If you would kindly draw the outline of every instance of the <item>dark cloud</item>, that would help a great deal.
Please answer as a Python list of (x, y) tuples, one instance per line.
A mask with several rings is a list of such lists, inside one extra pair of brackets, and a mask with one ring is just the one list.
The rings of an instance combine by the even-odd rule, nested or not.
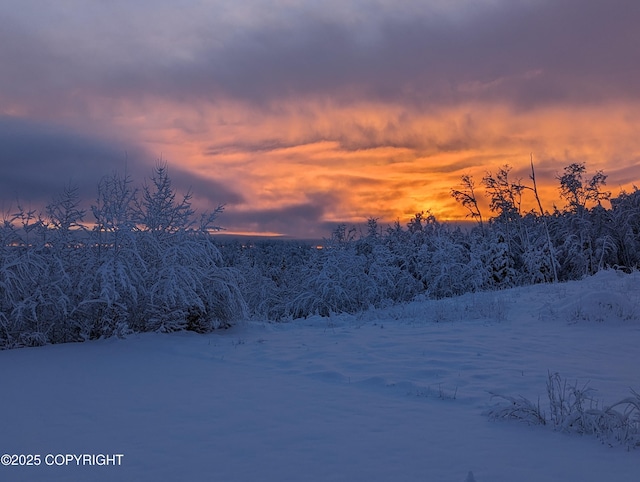
[(304, 236), (314, 237), (318, 232), (321, 216), (317, 206), (309, 204), (301, 204), (276, 209), (262, 210), (257, 210), (249, 212), (235, 212), (231, 210), (226, 211), (220, 221), (224, 228), (232, 231), (278, 233), (287, 236), (297, 237)]
[(615, 169), (605, 169), (604, 171), (608, 176), (608, 184), (611, 190), (616, 191), (617, 186), (624, 184), (634, 184), (634, 186), (638, 186), (638, 168), (640, 165), (640, 157), (636, 157), (619, 164), (629, 164), (625, 166)]
[(225, 211), (224, 215), (220, 222), (226, 229), (233, 231), (280, 233), (287, 236), (319, 239), (329, 234), (328, 227), (334, 224), (323, 221), (323, 217), (326, 212), (334, 211), (339, 202), (335, 194), (329, 193), (309, 193), (306, 202), (298, 203), (270, 209), (258, 209), (250, 211), (237, 211), (231, 207)]
[[(598, 102), (613, 98), (638, 98), (640, 75), (640, 28), (640, 3), (634, 0), (592, 1), (566, 0), (533, 3), (507, 2), (484, 8), (456, 23), (416, 13), (413, 18), (378, 19), (373, 39), (363, 42), (349, 25), (301, 16), (287, 28), (267, 25), (231, 38), (223, 48), (204, 49), (197, 57), (197, 64), (180, 66), (184, 81), (203, 95), (228, 95), (255, 102), (309, 95), (329, 95), (346, 101), (362, 98), (399, 102), (409, 105), (447, 104), (468, 100), (506, 101), (522, 107), (558, 102), (575, 103)], [(177, 78), (169, 70), (165, 78)]]
[[(458, 19), (430, 14), (418, 2), (404, 10), (410, 14), (387, 17), (385, 11), (369, 12), (367, 24), (354, 24), (302, 10), (290, 13), (288, 22), (258, 23), (220, 36), (214, 27), (197, 26), (198, 41), (184, 46), (187, 55), (170, 55), (133, 41), (131, 36), (122, 36), (123, 45), (118, 44), (119, 28), (114, 24), (108, 42), (122, 54), (119, 60), (101, 53), (100, 39), (85, 39), (89, 46), (96, 44), (94, 56), (90, 48), (65, 53), (51, 40), (24, 26), (0, 28), (0, 86), (5, 96), (34, 96), (50, 103), (54, 94), (78, 103), (77, 92), (135, 99), (148, 96), (160, 96), (178, 101), (211, 100), (229, 96), (261, 105), (279, 99), (315, 95), (350, 101), (362, 98), (394, 101), (423, 108), (431, 104), (446, 104), (469, 100), (506, 101), (524, 108), (550, 102), (587, 103), (611, 99), (638, 98), (640, 77), (640, 3), (636, 0), (545, 0), (537, 2), (500, 2), (478, 6)], [(141, 37), (148, 26), (140, 25)]]
[(115, 145), (101, 139), (84, 135), (59, 126), (0, 115), (0, 194), (3, 199), (19, 198), (37, 202), (46, 202), (61, 191), (65, 185), (70, 183), (79, 186), (83, 197), (90, 196), (95, 199), (98, 181), (105, 175), (117, 170), (123, 170), (127, 165), (127, 156), (145, 158), (144, 152), (135, 146)]
[[(191, 192), (195, 199), (204, 200), (209, 206), (214, 207), (220, 204), (231, 205), (244, 202), (244, 197), (239, 193), (227, 186), (221, 181), (210, 179), (185, 171), (173, 168), (169, 162), (169, 175), (172, 181), (172, 185), (177, 191), (182, 193)], [(151, 171), (146, 177), (152, 176)]]
[[(152, 177), (155, 162), (143, 149), (131, 144), (121, 143), (113, 144), (97, 137), (81, 134), (71, 129), (40, 122), (36, 122), (0, 115), (0, 198), (3, 203), (9, 204), (17, 199), (43, 206), (60, 193), (67, 184), (78, 186), (80, 196), (87, 205), (96, 200), (98, 182), (105, 176), (116, 172), (129, 174), (136, 185), (142, 185), (143, 180)], [(220, 204), (242, 202), (242, 196), (217, 181), (204, 178), (179, 169), (168, 168), (175, 190), (184, 193), (191, 191), (194, 196), (204, 200), (214, 207)]]

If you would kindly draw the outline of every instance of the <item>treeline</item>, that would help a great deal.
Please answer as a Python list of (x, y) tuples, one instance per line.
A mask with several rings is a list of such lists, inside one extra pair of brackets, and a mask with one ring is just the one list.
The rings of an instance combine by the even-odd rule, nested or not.
[[(480, 185), (488, 199), (491, 213), (487, 220), (481, 213), (477, 186), (471, 177), (463, 176), (460, 188), (450, 192), (468, 210), (476, 225), (468, 229), (440, 222), (430, 213), (418, 213), (405, 226), (397, 222), (386, 229), (371, 217), (364, 231), (339, 225), (320, 250), (296, 242), (262, 241), (248, 247), (238, 243), (228, 243), (220, 248), (226, 265), (242, 273), (240, 287), (252, 316), (263, 319), (284, 320), (315, 314), (326, 316), (332, 313), (352, 312), (411, 300), (417, 297), (442, 298), (480, 290), (494, 290), (539, 283), (580, 279), (605, 268), (632, 270), (640, 267), (640, 191), (621, 193), (614, 200), (604, 188), (607, 176), (599, 171), (587, 177), (585, 164), (575, 163), (566, 167), (558, 178), (560, 194), (566, 205), (551, 212), (543, 210), (537, 187), (532, 163), (529, 184), (510, 179), (510, 168), (506, 165), (495, 174), (487, 173)], [(523, 211), (523, 196), (531, 196), (538, 209)], [(611, 208), (603, 207), (603, 201), (610, 201)]]
[[(0, 229), (0, 347), (5, 348), (87, 340), (132, 332), (191, 330), (203, 333), (248, 318), (281, 321), (314, 315), (359, 311), (423, 297), (438, 298), (476, 291), (583, 278), (604, 268), (637, 269), (640, 264), (640, 192), (622, 193), (614, 199), (603, 189), (607, 178), (601, 171), (588, 178), (584, 164), (571, 164), (558, 179), (564, 207), (544, 212), (538, 195), (533, 164), (529, 185), (510, 179), (508, 166), (484, 177), (480, 184), (489, 200), (491, 216), (482, 216), (475, 181), (467, 175), (451, 194), (468, 209), (476, 224), (470, 230), (439, 222), (431, 213), (418, 213), (405, 225), (382, 226), (372, 217), (363, 232), (340, 224), (321, 248), (296, 241), (261, 241), (249, 245), (238, 242), (219, 242), (211, 233), (222, 207), (196, 218), (189, 194), (181, 197), (172, 189), (166, 166), (158, 166), (152, 178), (138, 190), (128, 176), (115, 174), (100, 181), (97, 201), (88, 213), (81, 209), (77, 190), (69, 187), (40, 214), (20, 209), (6, 216)], [(521, 209), (524, 195), (536, 198), (538, 209), (526, 212)], [(601, 203), (610, 199), (610, 209)]]

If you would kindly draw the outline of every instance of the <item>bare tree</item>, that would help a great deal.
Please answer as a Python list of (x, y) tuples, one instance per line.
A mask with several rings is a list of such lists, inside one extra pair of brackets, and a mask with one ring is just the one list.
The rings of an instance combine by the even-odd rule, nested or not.
[(591, 178), (585, 178), (586, 168), (585, 163), (572, 163), (564, 168), (564, 174), (556, 178), (560, 181), (560, 191), (561, 195), (568, 203), (568, 207), (573, 211), (580, 212), (586, 209), (588, 203), (592, 202), (600, 206), (602, 201), (610, 199), (611, 193), (607, 191), (603, 191), (602, 188), (606, 183), (607, 176), (601, 170), (596, 172)]
[(468, 216), (472, 217), (473, 219), (477, 219), (482, 232), (484, 232), (484, 228), (482, 215), (478, 205), (477, 198), (475, 192), (475, 183), (470, 175), (463, 175), (461, 178), (461, 190), (453, 189), (451, 191), (451, 195), (466, 208), (469, 212)]

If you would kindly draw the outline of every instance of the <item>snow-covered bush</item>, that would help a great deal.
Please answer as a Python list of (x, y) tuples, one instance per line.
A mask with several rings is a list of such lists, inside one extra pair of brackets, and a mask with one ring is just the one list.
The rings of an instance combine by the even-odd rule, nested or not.
[(156, 246), (159, 250), (149, 250), (153, 255), (146, 257), (149, 275), (145, 283), (146, 309), (145, 329), (153, 331), (174, 331), (186, 329), (199, 332), (207, 332), (217, 328), (230, 326), (233, 321), (246, 316), (246, 306), (239, 289), (236, 269), (222, 267), (220, 254), (217, 248), (207, 236), (188, 231), (172, 233), (163, 246)]
[(0, 230), (0, 346), (5, 348), (84, 340), (136, 331), (169, 331), (184, 329), (202, 332), (229, 325), (235, 320), (246, 316), (246, 305), (240, 291), (237, 269), (222, 266), (222, 258), (209, 233), (222, 207), (196, 220), (189, 193), (177, 202), (165, 166), (158, 166), (149, 186), (145, 185), (141, 195), (127, 175), (114, 174), (100, 181), (97, 200), (91, 209), (95, 222), (91, 229), (86, 228), (76, 189), (69, 187), (47, 207), (45, 216), (21, 209), (5, 218)]
[(143, 284), (145, 309), (144, 329), (155, 331), (173, 331), (186, 329), (203, 332), (216, 328), (229, 326), (234, 319), (244, 317), (246, 313), (244, 301), (240, 294), (234, 269), (222, 267), (222, 256), (208, 235), (209, 230), (220, 229), (213, 224), (222, 207), (218, 207), (211, 215), (201, 217), (196, 225), (195, 211), (191, 206), (191, 196), (189, 192), (177, 201), (166, 166), (158, 166), (150, 183), (144, 186), (141, 201), (137, 203), (138, 227), (136, 238), (146, 273)]
[(284, 240), (262, 240), (255, 242), (248, 241), (244, 243), (235, 240), (217, 244), (223, 260), (222, 265), (236, 270), (239, 276), (238, 283), (243, 298), (246, 302), (249, 316), (255, 319), (278, 321), (289, 320), (292, 316), (290, 312), (291, 304), (289, 300), (296, 296), (305, 277), (307, 267), (313, 257), (316, 248), (305, 242)]
[(138, 224), (139, 216), (136, 206), (138, 191), (132, 187), (133, 180), (127, 175), (114, 174), (102, 179), (99, 185), (99, 195), (96, 203), (91, 208), (95, 221), (90, 241), (94, 274), (90, 280), (91, 291), (86, 305), (88, 313), (83, 328), (83, 335), (89, 338), (111, 335), (122, 329), (142, 330), (144, 322), (144, 279), (148, 276), (146, 263), (142, 257), (138, 234)]
[(640, 267), (640, 190), (636, 189), (631, 193), (622, 193), (616, 198), (611, 199), (611, 218), (613, 234), (617, 249), (618, 257), (618, 265), (623, 266), (629, 269)]
[(325, 249), (317, 252), (312, 261), (303, 271), (301, 285), (298, 294), (291, 301), (289, 310), (294, 317), (301, 317), (316, 314), (323, 316), (341, 312), (353, 313), (374, 306), (381, 297), (378, 286), (373, 278), (368, 275), (366, 257), (355, 253), (352, 246), (343, 249), (339, 248)]

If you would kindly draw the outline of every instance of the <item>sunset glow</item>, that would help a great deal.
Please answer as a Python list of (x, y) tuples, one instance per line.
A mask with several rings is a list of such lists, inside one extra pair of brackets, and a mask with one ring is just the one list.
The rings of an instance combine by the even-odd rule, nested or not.
[[(464, 174), (471, 174), (479, 186), (484, 175), (508, 163), (514, 178), (529, 184), (529, 158), (533, 155), (545, 210), (560, 205), (557, 176), (570, 162), (585, 162), (589, 173), (604, 169), (613, 195), (640, 183), (640, 72), (639, 33), (640, 7), (636, 1), (540, 1), (528, 2), (422, 2), (404, 2), (401, 10), (386, 2), (327, 4), (326, 10), (312, 2), (246, 2), (232, 9), (227, 2), (186, 2), (185, 8), (173, 8), (171, 2), (114, 2), (98, 6), (72, 1), (55, 2), (44, 13), (39, 2), (5, 2), (0, 13), (10, 24), (0, 35), (0, 86), (0, 195), (5, 211), (17, 197), (42, 206), (69, 181), (79, 184), (88, 203), (95, 199), (95, 187), (101, 176), (126, 168), (139, 181), (148, 176), (158, 158), (166, 161), (178, 190), (192, 189), (196, 206), (204, 211), (222, 203), (227, 206), (219, 223), (230, 231), (309, 237), (325, 237), (337, 223), (361, 223), (374, 216), (384, 223), (406, 222), (414, 213), (429, 210), (440, 220), (464, 220), (466, 213), (449, 194)], [(56, 24), (45, 23), (45, 14), (55, 16)], [(525, 199), (525, 209), (534, 209), (533, 199)]]

